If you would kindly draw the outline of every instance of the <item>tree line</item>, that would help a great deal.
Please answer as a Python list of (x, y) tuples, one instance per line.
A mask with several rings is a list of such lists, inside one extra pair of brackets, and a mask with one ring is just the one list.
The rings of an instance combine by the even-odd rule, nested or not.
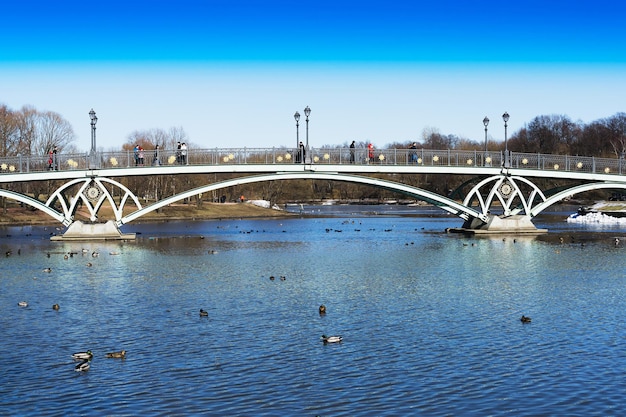
[[(536, 117), (508, 138), (508, 149), (512, 151), (537, 153), (578, 155), (604, 157), (623, 157), (626, 152), (626, 113), (621, 112), (614, 115), (587, 123), (571, 120), (567, 115), (542, 115)], [(62, 152), (80, 152), (75, 147), (74, 143), (76, 136), (70, 123), (59, 114), (51, 111), (40, 111), (31, 106), (24, 106), (18, 110), (14, 110), (0, 103), (0, 156), (29, 155), (43, 155), (55, 146)], [(482, 150), (485, 146), (484, 139), (475, 140), (461, 137), (453, 134), (442, 134), (435, 128), (428, 128), (423, 131), (420, 139), (386, 144), (386, 148), (408, 148), (413, 142), (417, 142), (419, 148), (433, 149)], [(158, 128), (130, 132), (121, 150), (130, 150), (137, 144), (146, 149), (154, 149), (156, 145), (166, 149), (174, 149), (177, 142), (184, 142), (196, 148), (182, 127), (175, 127), (167, 130)], [(489, 150), (504, 150), (504, 141), (488, 140), (487, 146)], [(348, 147), (348, 141), (341, 145), (334, 144), (321, 146), (321, 148)], [(357, 140), (357, 147), (366, 147), (370, 140)]]

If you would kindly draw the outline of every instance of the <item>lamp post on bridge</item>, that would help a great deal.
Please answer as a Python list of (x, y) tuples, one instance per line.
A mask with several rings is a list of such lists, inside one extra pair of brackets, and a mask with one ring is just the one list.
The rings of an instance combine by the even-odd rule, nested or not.
[(504, 168), (510, 168), (510, 164), (509, 157), (507, 139), (507, 124), (509, 120), (509, 116), (508, 112), (505, 112), (502, 117), (504, 122), (505, 134), (505, 149)]
[(95, 112), (92, 108), (89, 114), (91, 122), (91, 139), (90, 162), (90, 168), (96, 168), (96, 124), (98, 119)]
[(311, 160), (309, 145), (309, 131), (308, 127), (309, 121), (309, 116), (311, 112), (311, 110), (308, 105), (304, 110), (304, 111), (306, 118), (306, 161), (302, 162), (307, 162)]
[[(488, 149), (487, 136), (488, 129), (489, 119), (486, 115), (485, 118), (484, 117), (483, 122), (485, 130), (485, 153), (484, 158), (488, 157), (487, 156)], [(484, 162), (486, 166), (486, 159)]]
[(299, 125), (300, 115), (298, 111), (296, 111), (294, 115), (294, 118), (296, 122), (296, 151), (299, 147)]

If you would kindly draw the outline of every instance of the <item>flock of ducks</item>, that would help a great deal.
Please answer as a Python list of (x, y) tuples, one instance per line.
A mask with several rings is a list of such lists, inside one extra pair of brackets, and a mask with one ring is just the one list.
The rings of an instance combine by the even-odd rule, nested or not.
[[(82, 372), (86, 371), (90, 369), (90, 363), (94, 356), (91, 350), (89, 350), (82, 352), (77, 352), (71, 355), (74, 360), (79, 362), (74, 368), (76, 372)], [(111, 358), (125, 359), (126, 355), (125, 349), (120, 351), (106, 353), (104, 357)]]

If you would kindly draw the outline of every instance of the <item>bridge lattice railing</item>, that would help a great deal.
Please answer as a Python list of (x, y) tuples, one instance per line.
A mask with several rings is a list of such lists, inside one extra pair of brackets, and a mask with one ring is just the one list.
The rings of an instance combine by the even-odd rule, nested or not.
[[(18, 156), (0, 158), (0, 173), (24, 173), (60, 170), (109, 169), (135, 167), (139, 169), (146, 166), (169, 166), (178, 164), (191, 165), (221, 165), (266, 164), (284, 165), (293, 164), (303, 160), (296, 148), (228, 148), (188, 149), (184, 158), (175, 150), (143, 150), (143, 160), (137, 160), (134, 151), (98, 152), (93, 155), (58, 153), (51, 162), (48, 155), (40, 156)], [(481, 151), (414, 149), (374, 149), (371, 155), (368, 149), (360, 148), (352, 150), (348, 148), (311, 148), (305, 156), (305, 161), (315, 164), (362, 164), (393, 165), (475, 167), (501, 167), (505, 160), (503, 151)], [(562, 155), (510, 152), (509, 161), (511, 168), (609, 174), (620, 175), (626, 172), (626, 161), (622, 159)]]

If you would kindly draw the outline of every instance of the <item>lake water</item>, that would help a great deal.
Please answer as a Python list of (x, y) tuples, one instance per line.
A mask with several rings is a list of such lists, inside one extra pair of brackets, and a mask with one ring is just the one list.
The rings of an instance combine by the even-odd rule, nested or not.
[[(250, 416), (455, 416), (622, 415), (626, 407), (626, 280), (624, 272), (626, 230), (565, 223), (566, 213), (547, 213), (534, 223), (551, 231), (539, 237), (470, 237), (442, 232), (449, 227), (460, 227), (462, 220), (429, 209), (394, 206), (304, 206), (305, 213), (324, 216), (285, 219), (205, 221), (126, 225), (124, 231), (140, 233), (134, 242), (49, 242), (53, 228), (15, 227), (1, 229), (0, 298), (0, 416), (105, 416), (239, 415)], [(72, 353), (89, 349), (95, 354), (87, 372), (75, 372)], [(321, 335), (343, 335), (343, 343), (323, 345)], [(126, 359), (106, 359), (104, 353), (126, 349)], [(522, 314), (533, 318), (530, 324), (520, 322)], [(321, 303), (328, 309), (324, 316), (317, 312)], [(208, 311), (210, 317), (200, 317), (199, 308)], [(29, 307), (17, 306), (24, 299)]]

